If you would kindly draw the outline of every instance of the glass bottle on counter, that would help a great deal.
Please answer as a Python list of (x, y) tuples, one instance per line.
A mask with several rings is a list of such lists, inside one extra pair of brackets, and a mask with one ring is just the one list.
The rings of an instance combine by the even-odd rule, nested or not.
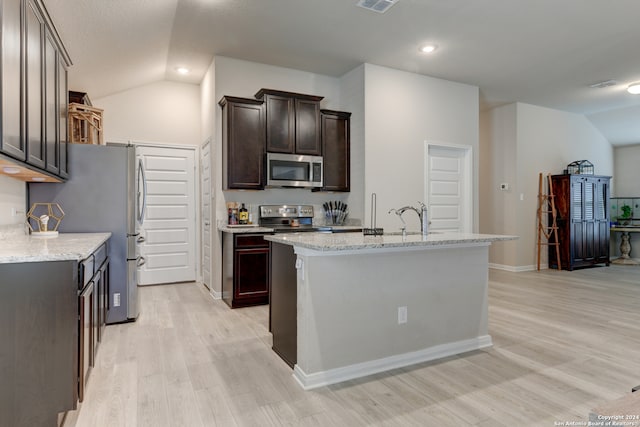
[(228, 210), (228, 224), (231, 225), (237, 225), (238, 223), (237, 212), (236, 214), (237, 210), (238, 209), (230, 208)]
[(244, 203), (243, 202), (239, 210), (238, 223), (243, 225), (248, 224), (248, 219), (249, 215)]

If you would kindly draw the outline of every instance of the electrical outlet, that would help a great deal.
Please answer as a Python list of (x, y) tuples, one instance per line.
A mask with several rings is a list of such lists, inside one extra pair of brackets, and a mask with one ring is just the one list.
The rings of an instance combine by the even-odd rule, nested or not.
[(114, 293), (113, 298), (113, 303), (114, 307), (119, 307), (121, 303), (120, 298), (120, 293)]
[(407, 323), (408, 317), (407, 307), (405, 306), (400, 306), (402, 307), (398, 307), (398, 324), (403, 324)]

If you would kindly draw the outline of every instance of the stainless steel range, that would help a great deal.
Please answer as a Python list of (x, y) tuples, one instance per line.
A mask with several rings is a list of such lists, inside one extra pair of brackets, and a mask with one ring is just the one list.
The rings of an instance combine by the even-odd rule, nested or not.
[(263, 227), (273, 228), (275, 233), (311, 231), (318, 231), (318, 228), (313, 226), (314, 209), (312, 205), (261, 205), (259, 212), (259, 225)]

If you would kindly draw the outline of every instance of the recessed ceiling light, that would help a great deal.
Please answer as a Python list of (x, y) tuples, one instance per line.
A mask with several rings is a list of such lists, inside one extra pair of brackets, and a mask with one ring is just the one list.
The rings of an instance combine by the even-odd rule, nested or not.
[(21, 170), (19, 168), (15, 167), (4, 167), (3, 170), (4, 173), (9, 174), (16, 174), (20, 173)]
[(43, 177), (31, 177), (32, 181), (41, 182), (45, 181), (46, 179)]
[(184, 75), (188, 74), (191, 71), (188, 68), (184, 67), (179, 67), (175, 69), (179, 74)]
[(632, 94), (640, 94), (640, 83), (634, 83), (630, 85), (629, 84), (627, 91)]
[(433, 53), (436, 49), (437, 51), (437, 45), (433, 44), (427, 44), (422, 46), (421, 46), (419, 50), (423, 53)]

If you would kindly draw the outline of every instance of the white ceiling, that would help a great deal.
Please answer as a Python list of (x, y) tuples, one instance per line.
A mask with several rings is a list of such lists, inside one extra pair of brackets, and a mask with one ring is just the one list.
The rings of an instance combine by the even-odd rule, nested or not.
[[(82, 0), (44, 0), (74, 62), (70, 72), (70, 89), (87, 92), (94, 99), (144, 84), (165, 79), (200, 83), (215, 54), (334, 76), (339, 76), (365, 62), (475, 85), (480, 88), (482, 108), (518, 101), (587, 115), (613, 145), (640, 143), (640, 96), (626, 93), (627, 84), (640, 80), (640, 57), (638, 53), (640, 2), (633, 0), (401, 0), (383, 15), (354, 6), (358, 0)], [(419, 53), (418, 46), (425, 42), (435, 42), (440, 48), (429, 57)], [(589, 88), (590, 84), (610, 79), (618, 80), (618, 85), (602, 89)], [(192, 70), (188, 77), (179, 76), (174, 69), (184, 65)]]

